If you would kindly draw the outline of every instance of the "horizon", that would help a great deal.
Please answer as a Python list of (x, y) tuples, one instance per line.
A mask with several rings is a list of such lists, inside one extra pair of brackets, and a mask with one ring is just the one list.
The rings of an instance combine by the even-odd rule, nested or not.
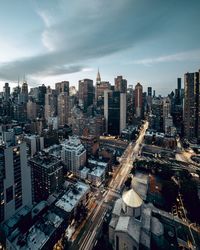
[[(88, 0), (83, 3), (79, 0), (75, 2), (55, 1), (41, 2), (37, 0), (25, 1), (23, 5), (9, 0), (2, 4), (0, 12), (0, 27), (1, 31), (0, 38), (1, 55), (0, 62), (0, 85), (1, 89), (5, 82), (9, 82), (12, 88), (18, 77), (25, 75), (30, 88), (42, 84), (53, 86), (55, 82), (66, 80), (76, 87), (79, 79), (90, 78), (95, 82), (96, 74), (99, 66), (102, 79), (113, 84), (114, 78), (118, 75), (122, 75), (131, 84), (141, 83), (144, 87), (150, 86), (159, 93), (163, 94), (176, 88), (176, 78), (182, 78), (186, 72), (196, 72), (200, 67), (200, 49), (199, 42), (200, 36), (198, 14), (200, 2), (196, 0), (191, 2), (178, 0), (164, 2), (143, 0), (139, 2), (130, 0), (120, 1), (93, 1), (92, 3)], [(10, 12), (9, 19), (6, 14)], [(187, 18), (184, 17), (187, 12)]]

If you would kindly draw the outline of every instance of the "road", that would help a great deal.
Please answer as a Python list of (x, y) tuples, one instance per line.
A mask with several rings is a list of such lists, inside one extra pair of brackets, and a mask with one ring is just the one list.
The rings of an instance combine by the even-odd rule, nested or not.
[(113, 177), (106, 191), (102, 197), (102, 199), (97, 201), (97, 205), (94, 211), (90, 212), (90, 216), (88, 216), (87, 222), (84, 227), (81, 235), (81, 232), (74, 241), (72, 245), (71, 250), (79, 249), (82, 250), (92, 250), (97, 242), (98, 236), (102, 226), (104, 218), (109, 209), (111, 209), (114, 201), (121, 196), (121, 191), (133, 165), (133, 163), (138, 155), (142, 143), (144, 138), (145, 133), (148, 127), (148, 122), (146, 122), (141, 130), (138, 138), (136, 142), (134, 143), (131, 142), (126, 149), (122, 157), (121, 163), (117, 172)]

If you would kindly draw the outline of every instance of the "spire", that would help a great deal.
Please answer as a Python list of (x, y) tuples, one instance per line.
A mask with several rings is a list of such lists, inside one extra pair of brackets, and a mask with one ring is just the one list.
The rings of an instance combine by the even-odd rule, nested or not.
[(99, 73), (99, 69), (98, 67), (97, 79), (96, 77), (96, 82), (99, 83), (101, 82), (100, 71)]

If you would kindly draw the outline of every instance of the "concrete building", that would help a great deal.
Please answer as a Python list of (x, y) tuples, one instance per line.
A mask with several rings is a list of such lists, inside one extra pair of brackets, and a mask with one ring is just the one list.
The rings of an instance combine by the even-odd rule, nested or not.
[(94, 93), (93, 88), (93, 80), (88, 79), (84, 79), (79, 81), (79, 105), (83, 107), (85, 111), (88, 107), (93, 104)]
[(34, 158), (29, 159), (29, 165), (31, 168), (32, 177), (33, 195), (33, 200), (34, 202), (38, 202), (42, 200), (47, 200), (49, 196), (60, 189), (63, 183), (63, 167), (60, 160), (57, 157), (43, 153), (38, 153), (38, 154), (33, 157)]
[(184, 88), (185, 92), (184, 101), (184, 134), (187, 139), (195, 139), (200, 140), (200, 70), (199, 72), (191, 73), (186, 73), (184, 76)]
[(104, 115), (106, 126), (106, 132), (109, 134), (115, 135), (119, 135), (121, 132), (126, 126), (126, 93), (121, 93), (118, 91), (113, 91), (109, 90), (104, 92)]
[(32, 121), (33, 120), (37, 118), (38, 105), (37, 104), (33, 99), (29, 99), (27, 103), (27, 119)]
[(55, 84), (55, 88), (57, 92), (58, 96), (60, 93), (67, 93), (68, 96), (69, 94), (69, 82), (67, 81), (61, 81), (63, 82), (59, 82)]
[(137, 83), (135, 87), (135, 112), (136, 118), (141, 118), (142, 114), (142, 110), (143, 98), (143, 88), (141, 84), (139, 83)]
[(58, 112), (58, 122), (59, 126), (63, 126), (68, 123), (69, 109), (69, 96), (67, 92), (63, 92), (58, 95), (58, 104), (57, 108)]
[(68, 170), (75, 174), (76, 174), (80, 167), (84, 166), (86, 162), (86, 151), (84, 147), (81, 143), (80, 139), (77, 138), (79, 137), (72, 136), (71, 137), (63, 142), (62, 145), (61, 157), (64, 164)]
[(55, 204), (55, 206), (61, 209), (67, 213), (75, 214), (76, 213), (76, 209), (79, 204), (82, 203), (83, 205), (86, 204), (88, 196), (89, 190), (90, 192), (90, 187), (84, 183), (80, 181), (70, 187), (68, 190)]
[(116, 76), (118, 77), (114, 79), (115, 85), (115, 91), (118, 91), (122, 93), (126, 93), (127, 91), (127, 80), (122, 78), (124, 77), (122, 76)]
[(44, 149), (44, 138), (39, 136), (40, 135), (29, 135), (31, 136), (26, 135), (25, 137), (24, 135), (24, 141), (26, 142), (28, 149), (28, 154), (32, 157), (38, 152)]
[(57, 96), (56, 91), (52, 89), (49, 87), (48, 86), (47, 91), (45, 95), (45, 118), (47, 122), (50, 117), (55, 117), (57, 114)]
[(65, 231), (68, 223), (68, 218), (62, 211), (58, 211), (54, 206), (48, 207), (47, 202), (43, 201), (34, 206), (32, 209), (26, 206), (8, 220), (3, 223), (1, 227), (4, 236), (0, 240), (3, 244), (4, 249), (17, 250), (38, 249), (36, 250), (52, 249), (61, 236)]
[(9, 145), (1, 144), (0, 147), (0, 223), (8, 219), (25, 206), (32, 206), (32, 201), (31, 178), (31, 174), (30, 169), (27, 165), (26, 143), (22, 143), (18, 141), (19, 142)]
[(9, 100), (10, 96), (10, 90), (9, 83), (5, 83), (5, 84), (3, 88), (3, 97), (4, 101), (8, 102), (7, 101)]

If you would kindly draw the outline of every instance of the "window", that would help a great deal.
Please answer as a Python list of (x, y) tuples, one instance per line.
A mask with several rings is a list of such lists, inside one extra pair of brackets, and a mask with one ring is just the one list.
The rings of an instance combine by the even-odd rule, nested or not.
[(116, 250), (119, 250), (119, 238), (120, 237), (116, 236)]
[(9, 201), (13, 200), (13, 187), (12, 186), (6, 189), (6, 203), (11, 202)]

